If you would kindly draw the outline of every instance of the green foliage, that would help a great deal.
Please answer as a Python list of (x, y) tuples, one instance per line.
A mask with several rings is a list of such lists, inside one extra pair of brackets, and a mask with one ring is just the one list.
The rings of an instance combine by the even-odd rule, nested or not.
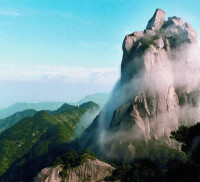
[(171, 132), (171, 138), (174, 139), (182, 144), (181, 148), (182, 150), (183, 151), (191, 156), (191, 160), (192, 159), (194, 163), (200, 164), (200, 154), (199, 156), (200, 150), (200, 123), (197, 123), (196, 125), (188, 127), (189, 126), (180, 126), (178, 130), (176, 131)]
[(75, 108), (75, 106), (74, 105), (70, 105), (66, 103), (61, 106), (61, 107), (56, 110), (51, 112), (52, 113), (54, 114), (58, 114), (64, 112), (69, 111)]
[(79, 153), (77, 151), (73, 150), (70, 150), (72, 151), (66, 153), (60, 157), (57, 157), (54, 163), (54, 166), (61, 165), (63, 166), (63, 170), (59, 173), (59, 176), (65, 181), (64, 179), (68, 177), (68, 173), (67, 171), (68, 169), (76, 167), (82, 164), (88, 159), (95, 160), (96, 158), (95, 154), (92, 152), (86, 149)]
[(119, 180), (122, 182), (147, 182), (145, 181), (152, 182), (179, 182), (177, 181), (186, 182), (198, 182), (199, 180), (199, 176), (200, 172), (199, 167), (195, 165), (188, 161), (187, 162), (183, 162), (178, 160), (171, 160), (166, 163), (164, 168), (159, 165), (158, 161), (156, 161), (148, 159), (143, 159), (141, 160), (135, 161), (130, 165), (118, 165), (116, 169), (113, 172), (112, 176), (107, 177), (106, 176), (105, 181), (112, 181)]
[(189, 138), (190, 133), (189, 132), (189, 127), (187, 126), (180, 126), (177, 131), (172, 131), (171, 134), (170, 138), (173, 139), (175, 139), (177, 141), (185, 144), (189, 142), (190, 139)]
[(138, 182), (147, 182), (145, 181), (152, 182), (156, 182), (160, 180), (160, 175), (155, 162), (149, 159), (144, 159), (142, 160), (136, 161), (131, 165), (122, 165), (117, 167), (114, 171), (112, 175), (113, 176), (107, 177), (105, 179), (106, 181), (110, 181), (119, 180), (122, 182), (133, 182), (131, 181)]
[(64, 169), (67, 169), (78, 166), (79, 164), (80, 166), (81, 161), (81, 157), (79, 155), (76, 151), (72, 150), (71, 152), (65, 154), (61, 157), (61, 161), (62, 160), (64, 165)]
[(35, 110), (29, 109), (31, 110), (27, 110), (20, 112), (18, 112), (4, 119), (1, 119), (0, 122), (0, 133), (7, 129), (11, 127), (19, 121), (24, 118), (29, 116), (33, 116), (36, 112)]
[[(55, 151), (58, 147), (63, 145), (68, 142), (76, 138), (76, 127), (84, 113), (88, 111), (92, 106), (97, 108), (97, 105), (93, 103), (93, 104), (89, 103), (88, 107), (84, 105), (84, 107), (75, 107), (71, 110), (62, 110), (63, 112), (53, 114), (47, 111), (41, 111), (35, 114), (34, 116), (22, 119), (16, 124), (12, 127), (8, 129), (0, 134), (0, 176), (5, 173), (8, 169), (12, 171), (7, 173), (3, 177), (7, 178), (8, 176), (14, 179), (17, 173), (21, 173), (20, 179), (26, 181), (30, 178), (43, 167), (53, 160)], [(24, 174), (29, 173), (29, 177), (26, 179), (24, 179)], [(8, 174), (12, 172), (12, 175)]]
[(180, 151), (176, 149), (171, 148), (163, 142), (152, 139), (153, 140), (149, 141), (148, 146), (141, 142), (136, 142), (133, 144), (135, 147), (136, 155), (136, 159), (126, 164), (122, 163), (116, 163), (112, 166), (115, 166), (116, 168), (113, 173), (112, 176), (106, 178), (107, 181), (112, 181), (119, 180), (123, 182), (147, 182), (145, 181), (152, 182), (158, 182), (163, 181), (165, 182), (167, 178), (165, 177), (172, 175), (173, 170), (169, 170), (171, 169), (170, 167), (173, 160), (173, 164), (177, 163), (182, 165), (186, 163), (188, 159), (187, 155), (183, 152)]
[(79, 154), (78, 152), (74, 150), (70, 150), (72, 151), (66, 153), (60, 157), (57, 157), (55, 162), (54, 165), (60, 165), (60, 164), (64, 166), (64, 169), (68, 169), (79, 166), (80, 165), (86, 161), (87, 159), (91, 159), (92, 160), (96, 159), (96, 157), (94, 153), (86, 149), (81, 152)]
[(168, 166), (168, 170), (166, 176), (167, 182), (175, 182), (179, 181), (186, 182), (190, 181), (191, 182), (199, 182), (200, 170), (200, 123), (195, 124), (197, 125), (191, 126), (180, 126), (177, 131), (175, 131), (171, 132), (171, 139), (173, 139), (181, 143), (182, 144), (181, 148), (185, 153), (189, 154), (190, 159), (186, 162), (181, 162), (174, 164), (173, 163)]
[(157, 161), (160, 165), (164, 165), (168, 162), (175, 159), (181, 161), (186, 162), (188, 158), (186, 154), (176, 149), (174, 149), (170, 147), (165, 143), (155, 140), (153, 140), (149, 142), (148, 149), (148, 157), (152, 160), (153, 160)]
[(156, 43), (154, 41), (158, 39), (159, 39), (160, 35), (158, 34), (151, 36), (146, 36), (140, 39), (141, 45), (142, 45), (142, 49), (143, 51), (150, 47), (150, 45), (156, 46)]
[(148, 146), (145, 142), (140, 141), (136, 142), (136, 140), (133, 144), (133, 145), (135, 148), (135, 154), (136, 158), (141, 159), (148, 158), (152, 160), (158, 161), (161, 164), (159, 165), (166, 164), (169, 160), (176, 159), (177, 159), (181, 161), (185, 161), (188, 159), (187, 155), (183, 152), (176, 149), (174, 149), (168, 146), (166, 143), (159, 140), (153, 139), (152, 139), (148, 142)]

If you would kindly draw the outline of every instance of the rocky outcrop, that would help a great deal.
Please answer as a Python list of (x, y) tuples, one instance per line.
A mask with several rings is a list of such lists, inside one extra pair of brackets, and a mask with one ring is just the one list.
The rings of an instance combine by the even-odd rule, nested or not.
[[(148, 23), (146, 30), (143, 32), (137, 32), (126, 36), (123, 45), (123, 49), (124, 53), (121, 68), (121, 86), (119, 89), (122, 95), (127, 93), (129, 100), (116, 109), (110, 124), (108, 136), (119, 135), (118, 139), (112, 140), (121, 143), (125, 140), (130, 142), (134, 140), (141, 139), (148, 143), (152, 138), (165, 141), (169, 146), (175, 146), (175, 143), (169, 138), (171, 131), (175, 130), (182, 124), (188, 124), (196, 122), (200, 119), (189, 116), (189, 112), (196, 110), (196, 115), (200, 112), (198, 111), (199, 95), (199, 77), (193, 78), (193, 71), (200, 69), (198, 63), (190, 59), (190, 50), (193, 50), (197, 41), (197, 35), (190, 25), (180, 18), (175, 17), (169, 18), (165, 22), (165, 11), (158, 9)], [(191, 81), (198, 83), (192, 89), (190, 84), (180, 78), (180, 77), (184, 78), (186, 75)], [(188, 110), (183, 110), (183, 106), (187, 106)], [(196, 64), (196, 68), (192, 68), (192, 64)], [(191, 70), (187, 73), (185, 73), (186, 70)], [(195, 101), (194, 105), (191, 100)]]
[(146, 28), (148, 30), (159, 31), (165, 21), (165, 12), (161, 9), (157, 9), (154, 15), (153, 16), (149, 21)]
[(73, 168), (66, 170), (61, 166), (52, 167), (43, 169), (37, 176), (36, 178), (35, 176), (34, 182), (87, 182), (103, 182), (105, 177), (110, 176), (111, 176), (112, 172), (114, 169), (113, 167), (108, 164), (101, 161), (97, 159), (93, 160), (89, 159), (82, 164), (74, 168)]
[(37, 176), (36, 178), (35, 176), (34, 182), (62, 182), (62, 179), (59, 174), (61, 174), (59, 173), (63, 170), (62, 166), (58, 166), (54, 167), (51, 167), (43, 169)]
[[(123, 54), (121, 69), (121, 77), (113, 92), (110, 100), (91, 126), (83, 136), (88, 141), (93, 145), (97, 142), (99, 146), (98, 151), (101, 149), (102, 153), (119, 158), (117, 155), (122, 148), (126, 148), (122, 151), (121, 157), (129, 156), (131, 158), (137, 156), (137, 147), (134, 143), (139, 141), (148, 145), (149, 141), (153, 139), (162, 141), (173, 147), (177, 147), (176, 143), (170, 139), (170, 135), (171, 131), (176, 130), (181, 124), (193, 124), (199, 121), (199, 87), (200, 79), (199, 72), (200, 68), (199, 61), (199, 49), (197, 46), (197, 33), (192, 29), (191, 25), (180, 18), (174, 16), (165, 21), (165, 13), (162, 9), (157, 9), (154, 15), (149, 21), (146, 30), (139, 32), (135, 32), (126, 36), (122, 44)], [(94, 149), (98, 147), (90, 147)]]

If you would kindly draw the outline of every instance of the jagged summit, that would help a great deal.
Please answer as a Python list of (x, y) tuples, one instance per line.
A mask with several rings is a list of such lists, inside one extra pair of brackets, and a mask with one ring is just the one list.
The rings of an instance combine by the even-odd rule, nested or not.
[[(136, 75), (141, 69), (145, 68), (149, 69), (150, 64), (144, 64), (143, 61), (148, 59), (141, 59), (141, 56), (146, 55), (151, 52), (154, 52), (154, 55), (159, 52), (164, 51), (162, 56), (165, 56), (165, 52), (169, 56), (172, 49), (177, 49), (185, 44), (190, 43), (197, 43), (197, 34), (192, 28), (190, 24), (186, 22), (182, 19), (174, 16), (165, 21), (165, 13), (162, 9), (157, 9), (153, 16), (149, 21), (147, 27), (144, 31), (135, 32), (126, 36), (124, 40), (122, 48), (123, 50), (123, 57), (121, 67), (122, 77), (121, 81), (126, 81), (130, 79), (130, 76)], [(137, 65), (130, 65), (135, 64)]]
[[(194, 124), (200, 120), (200, 111), (199, 104), (200, 92), (199, 88), (200, 84), (200, 73), (199, 75), (200, 66), (199, 62), (200, 52), (197, 43), (197, 33), (192, 29), (191, 25), (180, 18), (174, 16), (165, 20), (165, 13), (162, 9), (157, 9), (153, 16), (149, 21), (147, 27), (144, 31), (135, 32), (126, 36), (122, 44), (123, 56), (121, 66), (121, 77), (118, 84), (115, 87), (111, 96), (110, 100), (100, 114), (86, 131), (83, 137), (82, 143), (89, 145), (95, 150), (102, 151), (105, 155), (115, 158), (130, 158), (138, 155), (136, 142), (149, 144), (148, 143), (153, 140), (161, 141), (166, 143), (170, 146), (177, 147), (175, 143), (170, 138), (171, 131), (176, 130), (181, 124)], [(99, 145), (99, 148), (95, 145)]]
[[(197, 59), (190, 54), (196, 49), (197, 37), (197, 33), (192, 29), (191, 25), (180, 18), (174, 16), (165, 21), (165, 13), (162, 9), (157, 9), (153, 16), (149, 21), (146, 29), (142, 32), (136, 32), (126, 36), (123, 45), (123, 56), (121, 70), (121, 83), (124, 87), (122, 92), (126, 92), (127, 98), (124, 104), (120, 105), (115, 111), (110, 125), (110, 129), (116, 128), (116, 123), (119, 129), (126, 128), (132, 126), (136, 124), (138, 128), (138, 131), (141, 130), (147, 140), (152, 139), (152, 133), (154, 138), (161, 138), (165, 136), (169, 137), (171, 131), (179, 126), (180, 114), (181, 110), (180, 105), (182, 97), (179, 92), (180, 88), (184, 87), (183, 95), (188, 95), (185, 102), (187, 104), (192, 104), (190, 100), (196, 100), (198, 104), (199, 94), (198, 96), (199, 91), (197, 85), (199, 85), (199, 77), (194, 78), (194, 72), (200, 68)], [(196, 86), (193, 85), (191, 90), (191, 85), (187, 83), (188, 77), (191, 84), (195, 79)], [(196, 63), (195, 67), (192, 66), (191, 62)], [(190, 93), (186, 93), (190, 89)]]
[(153, 16), (149, 21), (146, 28), (147, 29), (155, 31), (160, 29), (162, 26), (165, 20), (165, 12), (161, 9), (157, 9)]
[[(103, 182), (105, 177), (110, 176), (112, 176), (111, 175), (115, 168), (114, 168), (108, 164), (97, 159), (93, 160), (88, 159), (82, 164), (78, 166), (67, 170), (62, 168), (64, 167), (60, 165), (54, 167), (46, 168), (45, 168), (35, 177), (33, 181), (36, 182), (62, 182), (81, 182), (85, 181), (90, 182), (97, 182), (95, 181)], [(60, 174), (66, 174), (65, 176)]]

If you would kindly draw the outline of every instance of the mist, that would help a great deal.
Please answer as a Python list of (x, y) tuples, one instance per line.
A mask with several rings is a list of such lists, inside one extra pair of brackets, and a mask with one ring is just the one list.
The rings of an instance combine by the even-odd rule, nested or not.
[(100, 112), (100, 108), (95, 108), (97, 107), (93, 108), (92, 108), (87, 111), (85, 111), (87, 112), (83, 114), (79, 122), (77, 123), (75, 133), (76, 137), (80, 137), (80, 136), (88, 126), (89, 126), (99, 113)]
[[(128, 150), (134, 157), (135, 153), (135, 148), (132, 144), (133, 141), (144, 141), (148, 147), (148, 141), (153, 138), (163, 140), (169, 145), (176, 148), (180, 146), (169, 138), (171, 131), (176, 130), (181, 125), (193, 125), (200, 121), (199, 93), (200, 75), (200, 47), (196, 44), (186, 44), (174, 50), (168, 55), (164, 50), (160, 50), (157, 57), (152, 57), (152, 51), (146, 51), (140, 61), (144, 62), (144, 67), (127, 82), (120, 80), (117, 82), (112, 92), (110, 99), (100, 113), (99, 119), (100, 127), (100, 135), (99, 142), (101, 151), (109, 158), (119, 158), (120, 153), (115, 156), (116, 151), (110, 149), (115, 145), (119, 147), (123, 143), (127, 143)], [(156, 115), (150, 105), (152, 99), (158, 97), (157, 110)], [(113, 122), (118, 123), (118, 125), (115, 129), (112, 125)], [(126, 112), (120, 119), (121, 114), (115, 115), (116, 112), (121, 113)], [(142, 116), (137, 112), (141, 112), (140, 109), (146, 114)], [(131, 122), (130, 128), (127, 128), (126, 123)], [(133, 67), (135, 59), (128, 66)], [(141, 108), (137, 104), (138, 102), (142, 104)], [(134, 109), (130, 113), (128, 108)], [(116, 121), (112, 121), (117, 117)], [(130, 114), (134, 117), (129, 117)]]

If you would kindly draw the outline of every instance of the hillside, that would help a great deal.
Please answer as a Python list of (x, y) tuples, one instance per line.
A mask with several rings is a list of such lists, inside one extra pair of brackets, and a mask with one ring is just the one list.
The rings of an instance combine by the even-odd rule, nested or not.
[[(34, 109), (28, 109), (30, 110), (26, 110), (19, 112), (18, 112), (4, 119), (0, 119), (0, 133), (5, 130), (9, 128), (15, 124), (22, 119), (29, 116), (33, 116), (37, 111), (33, 110)], [(67, 104), (68, 103), (66, 103), (61, 106), (61, 107), (54, 111), (47, 111), (48, 113), (57, 114), (70, 110), (71, 110), (76, 107), (75, 106)]]
[(107, 177), (111, 176), (111, 175), (115, 168), (114, 168), (110, 165), (97, 159), (93, 156), (90, 156), (90, 155), (86, 153), (78, 154), (74, 151), (75, 152), (72, 151), (62, 156), (61, 159), (62, 163), (54, 166), (43, 169), (34, 179), (34, 182), (54, 181), (55, 182), (66, 182), (70, 181), (77, 182), (95, 182), (100, 181), (98, 182), (104, 181), (105, 177)]
[(15, 124), (20, 120), (24, 118), (29, 116), (33, 116), (36, 112), (35, 110), (31, 109), (27, 110), (26, 110), (19, 112), (18, 112), (4, 119), (1, 119), (0, 122), (0, 133), (5, 130), (9, 128)]
[(46, 111), (40, 111), (33, 116), (25, 118), (21, 120), (16, 124), (12, 127), (6, 130), (0, 134), (0, 175), (4, 174), (0, 180), (17, 181), (16, 179), (23, 179), (26, 173), (31, 175), (26, 177), (25, 182), (33, 174), (43, 167), (52, 160), (55, 153), (56, 148), (76, 138), (77, 134), (76, 129), (78, 125), (81, 121), (82, 116), (86, 113), (92, 109), (98, 110), (99, 106), (92, 102), (85, 104), (78, 106), (80, 107), (75, 107), (70, 110), (63, 110), (57, 114), (53, 114)]
[[(0, 119), (3, 119), (12, 115), (16, 113), (16, 112), (20, 112), (25, 110), (29, 110), (32, 109), (38, 111), (43, 110), (47, 110), (54, 111), (61, 107), (64, 103), (65, 102), (41, 102), (39, 103), (16, 103), (6, 108), (2, 109), (0, 109)], [(96, 103), (100, 106), (103, 107), (108, 100), (110, 95), (109, 93), (96, 93), (94, 94), (85, 96), (84, 98), (77, 102), (70, 103), (73, 105), (80, 105), (84, 103), (92, 101)]]
[(61, 107), (54, 111), (50, 111), (50, 113), (55, 114), (60, 114), (60, 113), (74, 109), (76, 107), (73, 105), (69, 105), (71, 104), (64, 103)]

